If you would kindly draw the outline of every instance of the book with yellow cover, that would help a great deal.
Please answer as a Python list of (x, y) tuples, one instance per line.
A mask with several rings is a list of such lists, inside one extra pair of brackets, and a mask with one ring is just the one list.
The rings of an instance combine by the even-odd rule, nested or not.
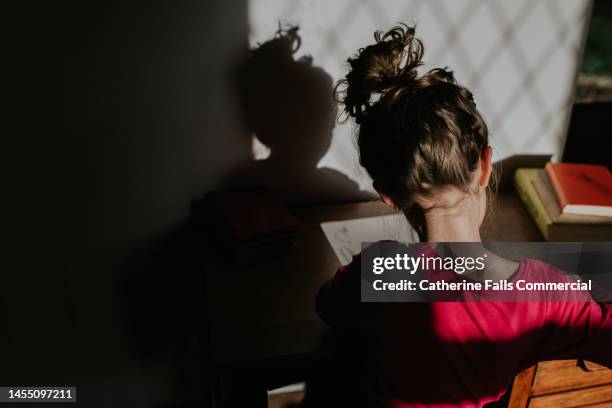
[(549, 240), (548, 233), (548, 228), (552, 223), (552, 222), (538, 196), (532, 183), (537, 177), (540, 169), (534, 168), (521, 168), (516, 171), (514, 179), (516, 190), (539, 229), (546, 240)]

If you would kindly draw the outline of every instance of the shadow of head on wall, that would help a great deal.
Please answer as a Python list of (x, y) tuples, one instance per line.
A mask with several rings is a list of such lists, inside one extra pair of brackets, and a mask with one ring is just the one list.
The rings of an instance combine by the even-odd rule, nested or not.
[(252, 159), (237, 166), (231, 173), (229, 182), (232, 187), (265, 189), (271, 191), (287, 202), (338, 202), (367, 198), (366, 194), (360, 191), (356, 183), (338, 171), (328, 168), (317, 168), (318, 163), (330, 147), (338, 111), (333, 98), (333, 79), (322, 69), (314, 65), (310, 56), (294, 57), (302, 42), (296, 26), (285, 29), (279, 29), (274, 37), (251, 50), (237, 67), (235, 78), (244, 125), (248, 131), (270, 150), (269, 156), (262, 160)]

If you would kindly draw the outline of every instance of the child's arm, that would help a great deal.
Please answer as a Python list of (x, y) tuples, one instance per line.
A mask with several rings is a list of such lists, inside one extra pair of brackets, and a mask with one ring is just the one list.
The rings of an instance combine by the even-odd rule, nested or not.
[(612, 368), (612, 309), (608, 303), (589, 302), (571, 302), (557, 305), (551, 318), (554, 322), (552, 332), (550, 336), (551, 350), (555, 359), (564, 358), (582, 358)]
[(321, 319), (327, 324), (336, 328), (342, 328), (357, 327), (361, 321), (363, 309), (360, 297), (360, 255), (355, 255), (351, 263), (340, 267), (334, 276), (325, 283), (319, 291), (316, 300), (316, 310)]
[[(612, 368), (612, 304), (594, 301), (589, 291), (566, 292), (562, 295), (557, 294), (550, 296), (550, 301), (546, 303), (546, 315), (545, 319), (547, 328), (544, 332), (543, 354), (545, 359), (579, 358), (589, 360)], [(537, 280), (545, 282), (571, 282), (572, 278), (550, 265), (541, 262), (533, 265), (532, 280)]]

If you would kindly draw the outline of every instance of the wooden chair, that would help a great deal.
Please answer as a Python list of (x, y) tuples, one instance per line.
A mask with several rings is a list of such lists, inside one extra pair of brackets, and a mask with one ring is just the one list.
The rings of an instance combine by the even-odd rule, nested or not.
[(612, 370), (599, 365), (581, 360), (558, 360), (542, 362), (523, 371), (515, 377), (508, 407), (513, 408), (584, 407), (595, 408), (612, 407)]

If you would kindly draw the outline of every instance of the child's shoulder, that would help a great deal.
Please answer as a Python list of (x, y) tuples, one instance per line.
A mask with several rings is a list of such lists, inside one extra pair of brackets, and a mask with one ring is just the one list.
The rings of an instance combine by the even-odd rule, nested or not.
[(521, 260), (521, 266), (520, 264), (519, 274), (523, 279), (527, 279), (531, 281), (555, 282), (564, 281), (571, 281), (572, 279), (564, 272), (555, 266), (540, 260), (528, 258)]

